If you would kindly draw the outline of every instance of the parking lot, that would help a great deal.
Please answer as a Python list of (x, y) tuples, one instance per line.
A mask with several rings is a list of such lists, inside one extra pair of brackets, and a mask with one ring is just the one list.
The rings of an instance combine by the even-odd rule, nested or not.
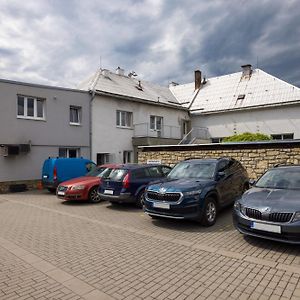
[(127, 205), (112, 206), (108, 203), (92, 204), (81, 202), (63, 202), (45, 191), (33, 191), (24, 193), (0, 195), (0, 299), (7, 299), (239, 299), (300, 299), (300, 246), (287, 245), (253, 238), (245, 238), (233, 228), (231, 218), (231, 207), (220, 214), (216, 225), (209, 228), (201, 227), (198, 223), (173, 220), (153, 220), (137, 208)]

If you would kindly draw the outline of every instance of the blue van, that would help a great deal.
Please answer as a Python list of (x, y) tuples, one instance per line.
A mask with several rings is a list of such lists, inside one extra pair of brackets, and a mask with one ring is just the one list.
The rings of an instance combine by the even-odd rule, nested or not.
[(50, 158), (50, 157), (44, 161), (42, 172), (42, 183), (43, 187), (48, 189), (51, 192), (55, 192), (56, 188), (60, 183), (76, 177), (84, 176), (88, 172), (93, 169), (96, 165), (93, 161), (83, 158)]

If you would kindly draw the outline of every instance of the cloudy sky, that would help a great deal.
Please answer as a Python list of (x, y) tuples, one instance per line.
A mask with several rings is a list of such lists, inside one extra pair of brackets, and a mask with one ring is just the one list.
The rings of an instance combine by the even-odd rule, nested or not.
[(193, 81), (193, 71), (200, 68), (207, 77), (215, 76), (239, 71), (242, 64), (249, 63), (293, 84), (300, 86), (300, 0), (293, 0), (154, 0), (0, 0), (0, 78), (54, 85), (73, 87), (97, 70), (100, 66), (113, 70), (118, 66), (123, 67), (127, 73), (133, 70), (143, 79), (163, 84), (173, 81), (184, 83)]

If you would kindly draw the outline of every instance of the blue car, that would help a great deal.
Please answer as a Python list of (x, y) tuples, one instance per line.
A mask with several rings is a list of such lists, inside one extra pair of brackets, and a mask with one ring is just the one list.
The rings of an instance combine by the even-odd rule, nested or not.
[(218, 159), (194, 159), (183, 161), (176, 165), (168, 175), (166, 179), (148, 186), (145, 193), (144, 209), (147, 214), (154, 218), (160, 217), (178, 219), (190, 219), (199, 221), (206, 226), (210, 226), (215, 223), (219, 209), (231, 204), (247, 190), (249, 185), (249, 179), (246, 170), (239, 162), (232, 158), (222, 158)]
[(120, 165), (116, 168), (112, 169), (110, 173), (105, 175), (102, 179), (98, 192), (100, 195), (101, 199), (109, 201), (113, 204), (118, 203), (135, 203), (138, 207), (142, 207), (144, 199), (144, 192), (146, 187), (150, 182), (163, 179), (171, 171), (171, 167), (164, 165), (150, 165), (128, 164), (123, 164), (125, 165)]
[(43, 187), (48, 189), (50, 192), (54, 192), (59, 184), (65, 181), (78, 177), (83, 176), (97, 166), (93, 161), (83, 158), (57, 158), (49, 158), (44, 161), (42, 172), (42, 183)]

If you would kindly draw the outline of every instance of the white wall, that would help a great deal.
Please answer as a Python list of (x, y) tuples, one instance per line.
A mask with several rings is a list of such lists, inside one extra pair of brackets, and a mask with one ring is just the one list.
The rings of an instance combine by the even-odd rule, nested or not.
[(96, 162), (96, 153), (110, 153), (114, 154), (115, 162), (119, 163), (123, 163), (123, 151), (133, 151), (132, 140), (134, 133), (133, 129), (118, 128), (116, 125), (116, 110), (128, 111), (133, 113), (133, 124), (146, 123), (146, 122), (150, 124), (150, 115), (162, 116), (164, 125), (180, 127), (182, 118), (183, 119), (189, 120), (188, 113), (185, 111), (154, 105), (152, 105), (108, 97), (100, 96), (96, 96), (92, 103), (92, 159)]
[(294, 139), (300, 139), (300, 106), (283, 106), (281, 107), (250, 110), (204, 115), (193, 115), (191, 121), (193, 127), (207, 127), (212, 138), (213, 137), (224, 137), (233, 135), (236, 131), (237, 134), (245, 132), (251, 132), (253, 133), (258, 132), (270, 135), (271, 134), (294, 133)]

